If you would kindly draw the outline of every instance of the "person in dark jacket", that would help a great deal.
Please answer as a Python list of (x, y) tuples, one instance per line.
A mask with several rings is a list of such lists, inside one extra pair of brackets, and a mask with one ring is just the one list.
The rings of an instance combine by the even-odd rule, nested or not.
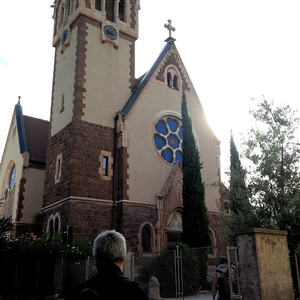
[(94, 277), (78, 286), (73, 293), (71, 300), (108, 300), (110, 299), (115, 300), (119, 299), (142, 300), (149, 300), (149, 299), (146, 293), (139, 284), (126, 278), (123, 274), (123, 266), (126, 256), (126, 241), (123, 235), (113, 230), (105, 231), (99, 234), (94, 241), (93, 252), (96, 259), (97, 273)]
[(224, 258), (221, 258), (218, 266), (217, 267), (213, 277), (212, 292), (212, 299), (215, 300), (216, 298), (217, 292), (218, 290), (218, 293), (217, 300), (229, 300), (231, 299), (230, 295), (229, 278), (228, 262), (227, 258), (223, 257)]

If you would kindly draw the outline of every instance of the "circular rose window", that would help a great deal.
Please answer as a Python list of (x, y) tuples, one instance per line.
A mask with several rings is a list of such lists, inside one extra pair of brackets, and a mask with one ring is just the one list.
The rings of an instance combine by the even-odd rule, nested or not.
[(156, 149), (159, 153), (163, 160), (172, 165), (174, 162), (179, 161), (182, 163), (182, 146), (183, 132), (183, 128), (181, 120), (175, 117), (171, 116), (167, 116), (160, 119), (155, 125), (154, 136), (153, 136)]

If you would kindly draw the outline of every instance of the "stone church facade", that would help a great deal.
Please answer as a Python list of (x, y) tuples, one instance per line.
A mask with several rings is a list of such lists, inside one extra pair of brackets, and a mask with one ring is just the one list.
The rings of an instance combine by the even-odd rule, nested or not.
[(218, 241), (215, 228), (220, 205), (222, 206), (220, 168), (220, 143), (208, 125), (202, 106), (176, 47), (175, 40), (170, 36), (166, 41), (162, 51), (148, 72), (137, 80), (135, 76), (135, 42), (138, 37), (138, 17), (140, 6), (138, 0), (56, 0), (54, 6), (54, 28), (53, 45), (55, 49), (52, 96), (43, 203), (41, 210), (44, 221), (43, 227), (50, 235), (54, 232), (68, 232), (75, 237), (86, 236), (94, 237), (103, 230), (113, 228), (120, 231), (126, 236), (129, 249), (141, 255), (145, 252), (160, 251), (166, 247), (168, 241), (173, 241), (179, 238), (182, 230), (181, 218), (182, 204), (182, 173), (181, 169), (182, 155), (182, 133), (181, 110), (182, 92), (185, 91), (195, 138), (203, 164), (202, 175), (206, 188), (206, 204), (209, 214), (212, 245), (216, 245)]

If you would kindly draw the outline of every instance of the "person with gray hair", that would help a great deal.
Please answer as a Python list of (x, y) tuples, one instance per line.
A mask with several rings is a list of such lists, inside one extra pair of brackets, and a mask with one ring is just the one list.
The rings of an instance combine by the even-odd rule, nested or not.
[(149, 298), (146, 293), (139, 284), (126, 278), (123, 274), (123, 265), (126, 258), (127, 250), (125, 237), (120, 233), (113, 230), (102, 231), (95, 239), (93, 247), (93, 254), (96, 260), (97, 274), (92, 278), (78, 286), (71, 297), (71, 299), (82, 300), (98, 300), (103, 299), (107, 300), (112, 299), (149, 300)]

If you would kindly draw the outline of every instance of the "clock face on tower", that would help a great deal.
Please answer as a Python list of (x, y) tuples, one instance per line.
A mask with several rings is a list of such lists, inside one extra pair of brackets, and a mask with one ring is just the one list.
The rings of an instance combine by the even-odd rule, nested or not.
[(103, 29), (103, 31), (106, 37), (110, 40), (115, 41), (118, 37), (118, 33), (117, 31), (113, 26), (109, 25), (105, 25)]

